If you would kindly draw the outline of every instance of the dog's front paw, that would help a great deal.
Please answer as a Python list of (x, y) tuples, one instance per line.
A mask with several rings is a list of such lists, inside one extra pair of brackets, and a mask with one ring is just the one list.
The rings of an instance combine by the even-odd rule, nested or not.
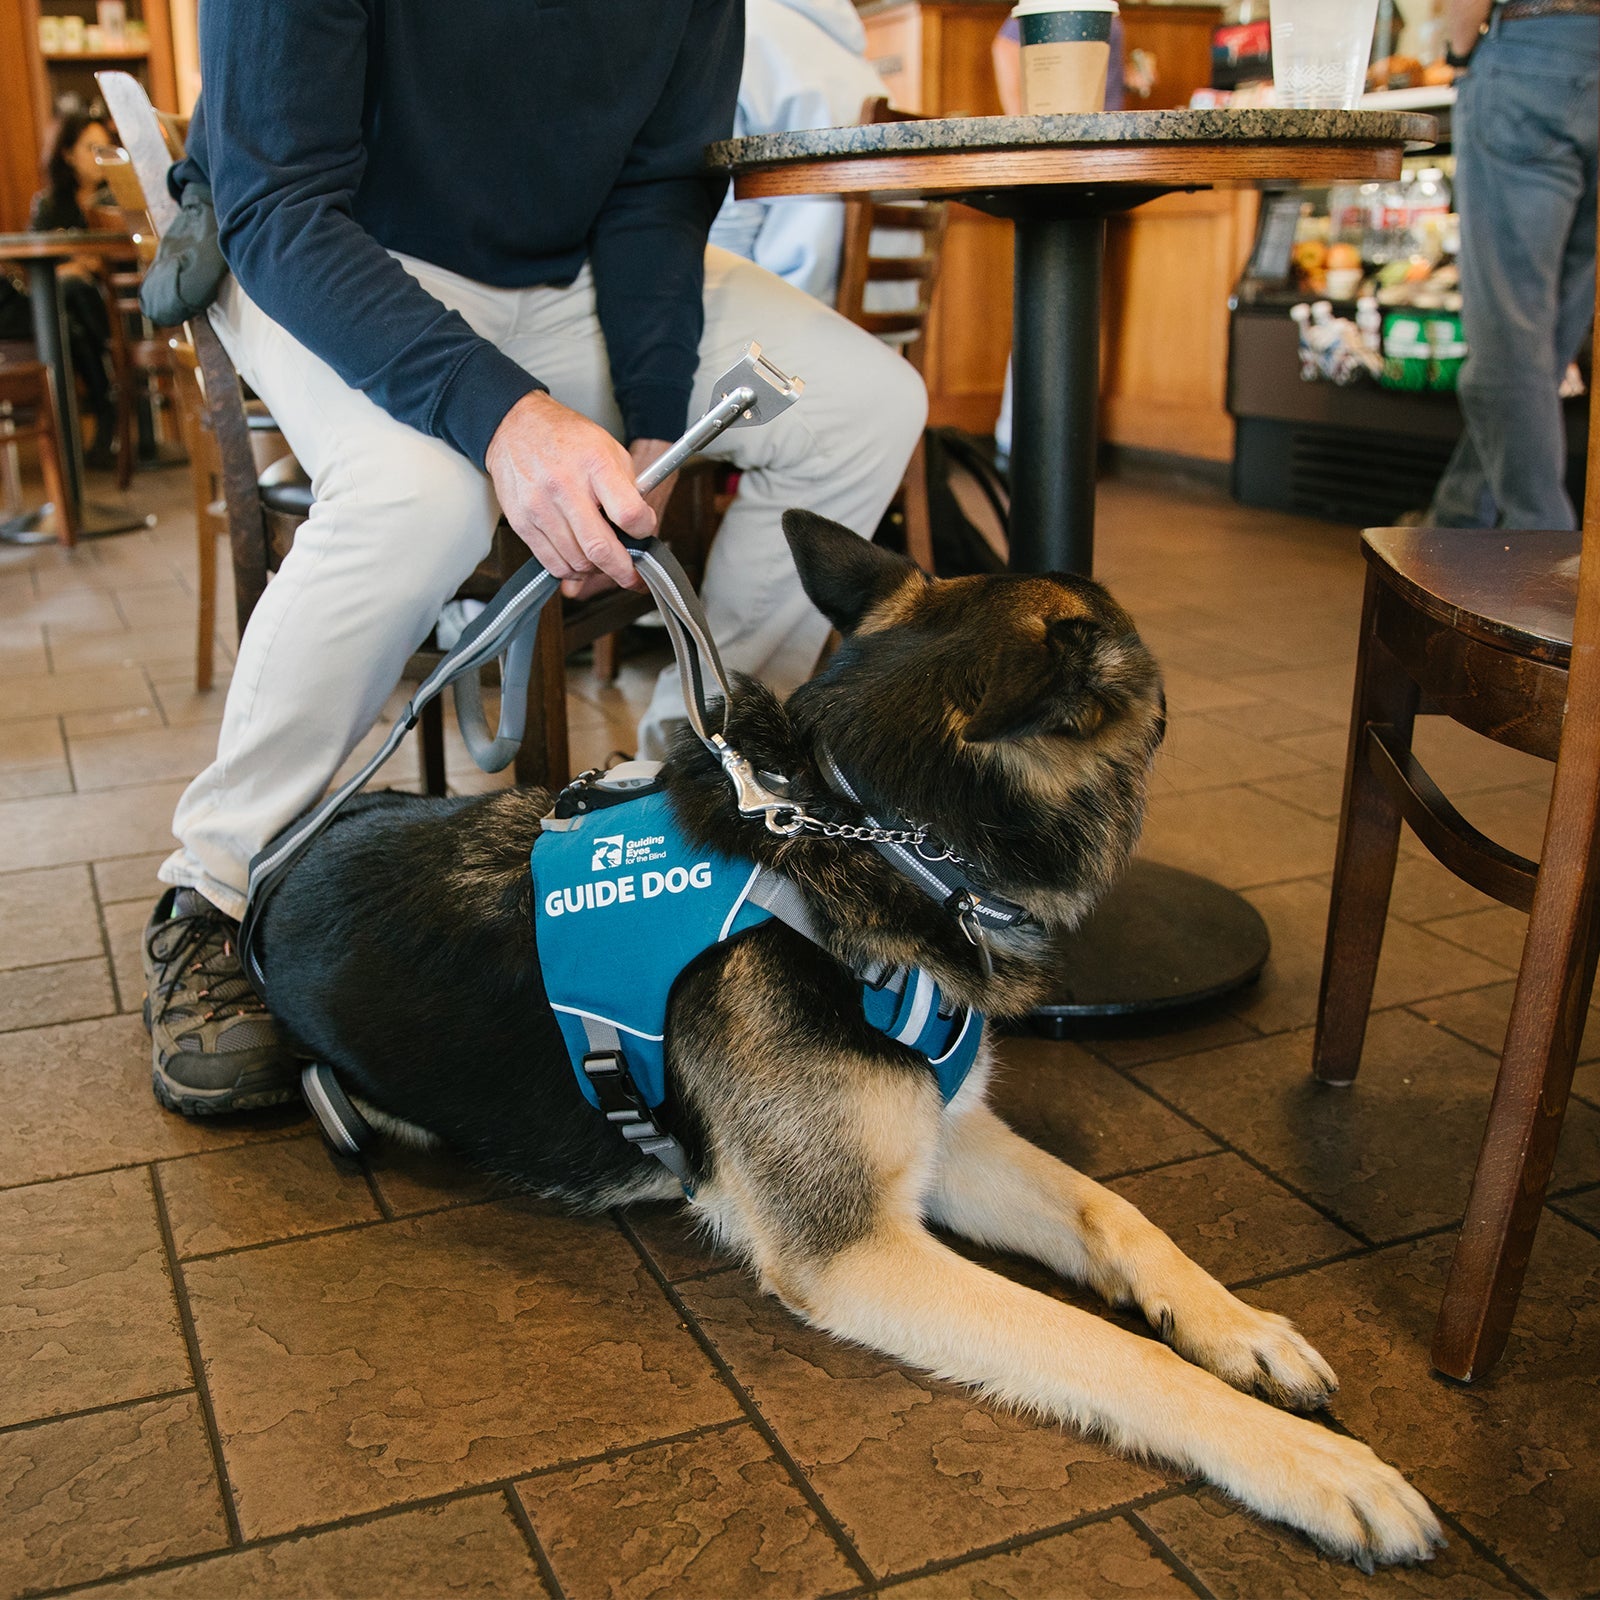
[(1365, 1444), (1301, 1419), (1268, 1412), (1277, 1426), (1245, 1429), (1246, 1436), (1233, 1442), (1234, 1468), (1219, 1475), (1228, 1489), (1258, 1513), (1297, 1526), (1328, 1553), (1350, 1560), (1369, 1574), (1376, 1565), (1428, 1560), (1447, 1542), (1436, 1517), (1424, 1497)]
[(1237, 1388), (1298, 1410), (1323, 1407), (1338, 1387), (1337, 1377), (1324, 1359), (1285, 1317), (1247, 1305), (1224, 1290), (1216, 1289), (1201, 1302), (1177, 1308), (1160, 1306), (1150, 1318), (1164, 1339), (1183, 1356)]

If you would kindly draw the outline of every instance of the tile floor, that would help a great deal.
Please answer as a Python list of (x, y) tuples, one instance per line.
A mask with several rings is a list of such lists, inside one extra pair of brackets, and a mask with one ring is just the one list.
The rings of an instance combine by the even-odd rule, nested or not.
[[(471, 1174), (386, 1154), (364, 1169), (333, 1162), (303, 1118), (285, 1113), (192, 1125), (160, 1112), (149, 1097), (136, 948), (176, 794), (211, 749), (223, 697), (192, 690), (193, 536), (181, 473), (139, 477), (133, 499), (161, 512), (157, 527), (76, 552), (0, 550), (0, 1594), (90, 1591), (129, 1597), (534, 1595), (599, 1596), (1234, 1597), (1589, 1595), (1600, 1586), (1600, 1065), (1581, 1067), (1552, 1197), (1508, 1356), (1490, 1380), (1468, 1389), (1429, 1376), (1428, 1338), (1494, 1072), (1523, 925), (1406, 847), (1362, 1077), (1347, 1093), (1312, 1086), (1308, 1054), (1362, 572), (1351, 530), (1237, 509), (1203, 485), (1122, 480), (1104, 486), (1100, 563), (1166, 664), (1172, 716), (1143, 848), (1240, 888), (1271, 923), (1275, 956), (1257, 987), (1173, 1033), (1005, 1043), (1001, 1106), (1025, 1132), (1137, 1202), (1214, 1273), (1304, 1326), (1344, 1378), (1332, 1415), (1405, 1469), (1441, 1509), (1452, 1543), (1433, 1566), (1364, 1578), (1193, 1485), (811, 1333), (696, 1243), (666, 1207), (577, 1222), (541, 1205), (493, 1197)], [(1537, 763), (1439, 727), (1424, 737), (1432, 765), (1474, 821), (1536, 851), (1547, 775)], [(650, 672), (632, 665), (614, 690), (575, 673), (573, 717), (581, 759), (620, 744)], [(1037, 1268), (1002, 1260), (1001, 1269), (1062, 1296)]]

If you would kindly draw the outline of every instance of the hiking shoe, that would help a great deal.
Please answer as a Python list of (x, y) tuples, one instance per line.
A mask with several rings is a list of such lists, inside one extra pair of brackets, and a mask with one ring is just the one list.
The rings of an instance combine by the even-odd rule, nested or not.
[(299, 1070), (275, 1023), (243, 972), (237, 948), (238, 925), (190, 888), (168, 890), (157, 903), (143, 938), (143, 965), (147, 988), (142, 1014), (153, 1043), (153, 1092), (163, 1107), (190, 1117), (273, 1106), (299, 1097)]

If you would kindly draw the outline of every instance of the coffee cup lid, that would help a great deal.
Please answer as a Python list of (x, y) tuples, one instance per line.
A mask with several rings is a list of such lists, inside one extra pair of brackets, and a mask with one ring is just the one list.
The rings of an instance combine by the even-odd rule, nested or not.
[(1116, 13), (1120, 10), (1117, 0), (1019, 0), (1010, 13), (1010, 17), (1017, 18), (1027, 15), (1053, 14), (1076, 11)]

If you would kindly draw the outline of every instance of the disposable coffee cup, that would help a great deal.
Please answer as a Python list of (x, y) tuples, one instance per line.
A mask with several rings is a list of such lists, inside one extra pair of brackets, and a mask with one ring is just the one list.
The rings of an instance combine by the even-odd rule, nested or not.
[(1021, 0), (1011, 14), (1019, 23), (1024, 111), (1031, 116), (1103, 111), (1110, 52), (1110, 36), (1119, 8), (1115, 0)]

